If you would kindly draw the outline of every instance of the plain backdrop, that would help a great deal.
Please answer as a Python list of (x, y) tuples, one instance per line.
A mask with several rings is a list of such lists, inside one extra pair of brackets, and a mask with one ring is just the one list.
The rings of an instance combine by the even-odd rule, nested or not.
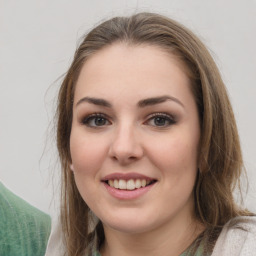
[(165, 0), (126, 0), (41, 0), (0, 0), (0, 178), (6, 186), (33, 205), (48, 213), (55, 214), (58, 203), (58, 199), (52, 204), (53, 193), (58, 198), (59, 184), (59, 169), (55, 147), (53, 118), (57, 91), (61, 81), (60, 76), (64, 74), (71, 62), (74, 51), (82, 36), (91, 28), (101, 21), (116, 15), (127, 15), (142, 11), (157, 12), (166, 15), (179, 21), (194, 31), (208, 47), (219, 67), (222, 74), (230, 95), (238, 125), (246, 168), (248, 173), (249, 189), (245, 202), (249, 209), (256, 211), (256, 106), (255, 102), (256, 96), (256, 0), (250, 0)]

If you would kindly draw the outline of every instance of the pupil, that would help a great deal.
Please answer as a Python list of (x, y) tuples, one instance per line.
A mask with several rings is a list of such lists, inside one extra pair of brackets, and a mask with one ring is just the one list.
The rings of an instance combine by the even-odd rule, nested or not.
[(166, 125), (165, 124), (165, 118), (160, 117), (156, 117), (158, 118), (155, 118), (155, 125), (162, 126)]
[(95, 120), (95, 125), (99, 126), (104, 125), (105, 125), (106, 121), (105, 119), (101, 117), (97, 117)]

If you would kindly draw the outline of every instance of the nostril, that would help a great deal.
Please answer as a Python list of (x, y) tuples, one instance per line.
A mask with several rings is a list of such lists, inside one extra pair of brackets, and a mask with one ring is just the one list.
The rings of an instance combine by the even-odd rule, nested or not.
[(110, 156), (113, 161), (117, 162), (122, 165), (126, 165), (132, 163), (137, 160), (141, 158), (136, 156), (126, 153), (128, 154), (125, 153), (123, 154), (117, 154)]
[(114, 160), (124, 164), (129, 163), (138, 159), (142, 157), (143, 153), (142, 145), (133, 133), (135, 132), (130, 129), (129, 127), (129, 130), (126, 126), (121, 128), (117, 132), (116, 137), (113, 138), (109, 148), (109, 156)]

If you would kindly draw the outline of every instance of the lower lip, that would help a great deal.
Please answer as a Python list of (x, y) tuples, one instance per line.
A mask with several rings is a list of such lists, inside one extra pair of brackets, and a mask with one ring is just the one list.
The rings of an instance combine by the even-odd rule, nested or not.
[(150, 190), (151, 190), (155, 183), (152, 184), (145, 187), (139, 188), (140, 189), (130, 190), (125, 190), (117, 189), (108, 185), (109, 184), (103, 183), (105, 187), (111, 196), (115, 197), (115, 198), (123, 200), (129, 200), (136, 199), (140, 197), (146, 193)]

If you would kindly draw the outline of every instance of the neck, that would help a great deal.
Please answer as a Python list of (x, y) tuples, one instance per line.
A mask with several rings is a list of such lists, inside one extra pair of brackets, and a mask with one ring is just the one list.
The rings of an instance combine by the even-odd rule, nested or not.
[(171, 224), (167, 225), (166, 224), (159, 228), (149, 232), (135, 233), (126, 233), (115, 230), (108, 227), (104, 227), (105, 237), (105, 241), (104, 245), (101, 250), (101, 255), (104, 256), (126, 256), (130, 255), (137, 256), (145, 255), (149, 256), (153, 255), (170, 256), (175, 256), (179, 255), (187, 249), (204, 229), (202, 225), (195, 220), (190, 218), (186, 220), (188, 221), (178, 222), (176, 221)]

